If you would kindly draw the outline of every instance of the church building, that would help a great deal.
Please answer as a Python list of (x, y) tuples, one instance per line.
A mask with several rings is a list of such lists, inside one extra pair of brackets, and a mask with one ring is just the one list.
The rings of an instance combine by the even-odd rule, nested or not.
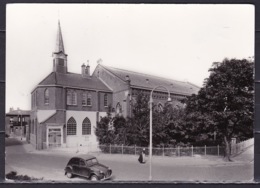
[(90, 75), (90, 67), (83, 64), (80, 68), (81, 70), (81, 74), (77, 74), (69, 72), (67, 66), (69, 62), (67, 62), (67, 55), (65, 51), (60, 24), (59, 22), (56, 43), (56, 48), (53, 54), (53, 71), (38, 84), (31, 93), (31, 104), (30, 139), (30, 143), (40, 150), (51, 147), (74, 147), (91, 145), (92, 146), (97, 145), (97, 142), (94, 128), (100, 116), (105, 116), (109, 105), (112, 104), (112, 90), (109, 88), (96, 77)]
[[(58, 23), (58, 30), (57, 34), (56, 47), (53, 53), (53, 71), (47, 76), (35, 87), (31, 93), (31, 117), (29, 129), (30, 133), (30, 142), (38, 150), (55, 147), (72, 147), (85, 146), (93, 148), (97, 147), (98, 143), (95, 134), (95, 127), (100, 118), (106, 115), (109, 106), (111, 105), (113, 114), (123, 115), (124, 117), (131, 116), (131, 108), (136, 96), (139, 91), (149, 95), (153, 88), (160, 85), (167, 89), (170, 93), (173, 106), (182, 105), (179, 100), (198, 92), (199, 88), (191, 83), (178, 81), (116, 68), (108, 67), (99, 62), (92, 75), (90, 75), (90, 65), (81, 65), (81, 74), (68, 72), (67, 54), (65, 52), (60, 23)], [(168, 91), (157, 88), (153, 95), (154, 103), (161, 109), (168, 98)]]

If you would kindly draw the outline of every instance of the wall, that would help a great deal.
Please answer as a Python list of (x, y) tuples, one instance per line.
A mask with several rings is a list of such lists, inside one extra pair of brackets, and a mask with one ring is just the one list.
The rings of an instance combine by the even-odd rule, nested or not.
[[(56, 87), (39, 87), (34, 91), (34, 95), (35, 93), (37, 97), (36, 96), (36, 109), (43, 109), (41, 110), (47, 109), (45, 110), (50, 109), (55, 109), (55, 104), (56, 100), (55, 93), (57, 89)], [(49, 104), (45, 104), (44, 99), (44, 93), (47, 88), (48, 88), (49, 92)], [(33, 108), (34, 110), (35, 108), (35, 107)]]
[(113, 90), (113, 95), (112, 106), (115, 110), (118, 103), (119, 102), (122, 107), (122, 113), (125, 117), (129, 115), (129, 98), (127, 94), (130, 93), (130, 88), (127, 82), (125, 82), (114, 75), (99, 65), (95, 70), (93, 74), (93, 75), (97, 77), (107, 85)]
[[(163, 92), (154, 91), (153, 94), (153, 103), (158, 105), (160, 103), (164, 106), (168, 99), (168, 94), (166, 91), (165, 93)], [(187, 96), (182, 95), (172, 94), (170, 94), (171, 98), (171, 102), (174, 107), (179, 106), (179, 107), (183, 107), (183, 104), (179, 101)], [(146, 95), (147, 95), (149, 101), (151, 91), (150, 90), (146, 90), (134, 88), (132, 90), (132, 97), (133, 101), (134, 101), (138, 93), (140, 93), (140, 92)]]
[[(96, 127), (97, 117), (97, 112), (86, 112), (74, 111), (68, 110), (66, 113), (66, 125), (69, 118), (73, 117), (76, 121), (77, 127), (77, 135), (71, 135), (67, 136), (67, 147), (74, 147), (85, 146), (90, 144), (93, 145), (97, 145), (97, 141), (94, 127)], [(83, 120), (87, 117), (90, 120), (91, 124), (91, 135), (82, 135), (82, 124)]]

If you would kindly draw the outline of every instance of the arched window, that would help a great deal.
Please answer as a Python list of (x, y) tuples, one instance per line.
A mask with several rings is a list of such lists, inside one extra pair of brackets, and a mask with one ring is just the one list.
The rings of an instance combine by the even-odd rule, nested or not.
[(67, 125), (67, 135), (76, 135), (77, 129), (77, 127), (75, 119), (72, 117), (68, 120)]
[(122, 109), (120, 103), (118, 102), (116, 106), (116, 114), (120, 114), (122, 111)]
[(46, 90), (45, 88), (44, 95), (44, 102), (45, 104), (49, 104), (49, 92), (48, 87)]
[(86, 117), (83, 121), (82, 126), (82, 135), (90, 135), (91, 133), (91, 124), (90, 120)]
[(104, 96), (104, 106), (107, 107), (108, 105), (108, 97), (106, 93)]
[(91, 94), (89, 92), (87, 95), (87, 106), (91, 106), (92, 104), (92, 100), (91, 102), (92, 98), (91, 100)]

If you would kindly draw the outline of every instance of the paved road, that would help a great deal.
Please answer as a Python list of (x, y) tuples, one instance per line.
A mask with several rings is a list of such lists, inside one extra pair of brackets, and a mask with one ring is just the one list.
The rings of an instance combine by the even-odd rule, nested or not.
[[(153, 180), (160, 181), (202, 181), (206, 180), (211, 182), (215, 182), (219, 181), (224, 182), (230, 182), (251, 181), (253, 178), (253, 163), (245, 160), (237, 160), (231, 163), (225, 162), (220, 157), (209, 157), (205, 158), (201, 157), (184, 157), (180, 158), (162, 157), (153, 157)], [(65, 175), (63, 170), (71, 156), (75, 156), (77, 153), (66, 152), (36, 151), (28, 144), (9, 138), (6, 142), (6, 173), (12, 171), (16, 171), (20, 174), (32, 176), (38, 178), (42, 177), (46, 180), (63, 181), (71, 181), (75, 182), (82, 181), (87, 181), (84, 179), (76, 177), (69, 180)], [(114, 176), (113, 181), (147, 181), (149, 176), (149, 164), (139, 164), (137, 161), (137, 156), (130, 155), (104, 154), (97, 154), (96, 155), (100, 162), (112, 168)]]

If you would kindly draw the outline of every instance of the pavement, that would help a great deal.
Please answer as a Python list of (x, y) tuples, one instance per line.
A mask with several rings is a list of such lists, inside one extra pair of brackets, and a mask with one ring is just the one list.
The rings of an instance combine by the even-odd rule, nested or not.
[[(253, 147), (251, 147), (239, 155), (233, 158), (233, 162), (226, 162), (223, 157), (213, 156), (180, 157), (152, 156), (152, 172), (154, 181), (180, 181), (205, 182), (206, 180), (210, 182), (252, 182), (253, 176)], [(20, 174), (24, 174), (39, 178), (43, 178), (48, 181), (62, 181), (77, 182), (86, 181), (85, 179), (79, 178), (68, 179), (64, 174), (64, 168), (71, 157), (80, 154), (84, 154), (84, 151), (77, 152), (77, 149), (73, 148), (62, 148), (47, 150), (36, 150), (29, 144), (25, 141), (21, 141), (14, 139), (6, 139), (6, 173), (12, 171), (16, 171)], [(95, 153), (87, 153), (96, 156), (101, 163), (112, 168), (114, 176), (112, 181), (147, 181), (149, 174), (149, 161), (145, 164), (138, 164), (138, 155), (107, 154), (97, 152)]]

